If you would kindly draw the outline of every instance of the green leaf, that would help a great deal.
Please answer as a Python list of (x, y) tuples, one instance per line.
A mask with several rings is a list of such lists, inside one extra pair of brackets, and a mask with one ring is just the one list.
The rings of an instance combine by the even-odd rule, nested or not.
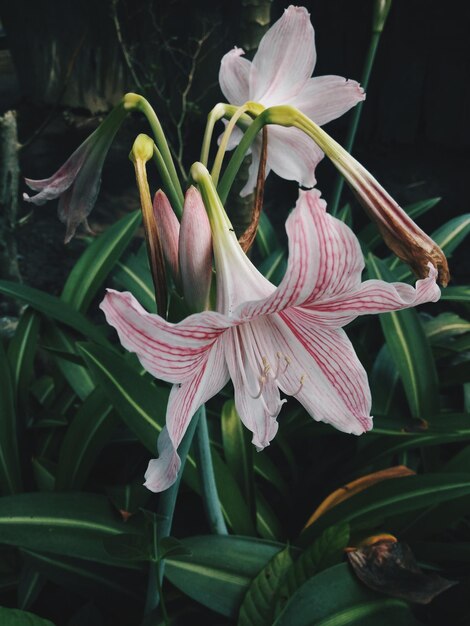
[(374, 593), (358, 582), (346, 564), (341, 564), (324, 571), (310, 579), (291, 597), (284, 610), (274, 622), (274, 626), (375, 626), (379, 625), (384, 626), (418, 626), (408, 606), (404, 601), (387, 598)]
[(452, 312), (445, 312), (434, 317), (427, 319), (424, 324), (426, 336), (434, 341), (437, 341), (447, 336), (453, 336), (465, 333), (470, 332), (470, 321), (464, 319)]
[(39, 617), (31, 613), (17, 609), (13, 609), (2, 607), (0, 607), (0, 624), (3, 626), (55, 626), (51, 621)]
[(277, 552), (285, 546), (280, 544), (247, 537), (225, 536), (199, 536), (182, 540), (182, 544), (191, 551), (191, 556), (172, 557), (166, 560), (165, 574), (176, 587), (193, 599), (214, 611), (228, 617), (235, 617), (245, 594), (252, 580)]
[(39, 319), (37, 313), (28, 307), (23, 313), (20, 319), (14, 335), (9, 345), (7, 353), (11, 368), (13, 382), (18, 406), (24, 411), (26, 405), (25, 401), (29, 393), (29, 386), (33, 373), (33, 368), (36, 351), (39, 327)]
[(320, 572), (336, 564), (341, 560), (344, 549), (348, 545), (349, 539), (349, 526), (346, 524), (340, 524), (326, 529), (310, 546), (306, 548), (287, 571), (284, 583), (279, 593), (276, 614), (277, 615), (283, 610), (289, 598), (309, 579), (316, 575)]
[(147, 311), (152, 312), (156, 312), (156, 308), (154, 288), (149, 267), (147, 253), (144, 244), (136, 255), (131, 255), (123, 262), (117, 263), (118, 270), (114, 275), (114, 281), (124, 289), (130, 291)]
[(287, 265), (285, 250), (279, 249), (267, 256), (259, 266), (259, 270), (268, 280), (277, 285), (280, 281), (285, 273)]
[(127, 247), (141, 221), (141, 211), (135, 211), (122, 218), (110, 227), (90, 244), (80, 258), (75, 264), (67, 279), (62, 292), (61, 299), (70, 304), (77, 310), (84, 313), (106, 277), (113, 268), (116, 262)]
[(394, 402), (399, 381), (399, 374), (391, 355), (387, 344), (384, 344), (380, 350), (374, 362), (369, 378), (369, 382), (371, 390), (373, 403), (372, 414), (389, 415)]
[(249, 508), (252, 519), (254, 519), (256, 513), (255, 496), (253, 474), (253, 447), (250, 441), (249, 431), (243, 427), (241, 420), (235, 408), (235, 404), (233, 400), (229, 400), (223, 405), (221, 416), (222, 438), (224, 450), (224, 454), (227, 464), (239, 487)]
[(286, 547), (274, 556), (252, 581), (243, 600), (240, 610), (237, 626), (271, 626), (274, 615), (275, 604), (277, 593), (283, 581), (285, 574), (292, 564), (292, 559), (289, 547)]
[(0, 490), (5, 494), (12, 494), (22, 490), (22, 486), (21, 473), (17, 440), (17, 418), (14, 399), (14, 390), (13, 381), (10, 372), (10, 366), (1, 341), (0, 342), (0, 369), (1, 373), (0, 380)]
[(115, 564), (103, 548), (103, 539), (123, 533), (140, 532), (135, 524), (125, 523), (120, 520), (117, 512), (112, 509), (106, 498), (93, 494), (78, 493), (68, 494), (46, 493), (45, 492), (6, 496), (0, 499), (0, 535), (2, 543), (33, 550), (45, 551), (105, 563)]
[(306, 545), (316, 536), (326, 528), (340, 522), (349, 522), (353, 528), (371, 528), (379, 522), (390, 517), (406, 512), (413, 511), (470, 494), (470, 474), (436, 474), (408, 476), (384, 481), (369, 488), (345, 500), (324, 513), (320, 518), (303, 532), (299, 539), (299, 543)]
[(470, 302), (470, 286), (456, 286), (454, 287), (448, 287), (442, 290), (441, 295), (441, 300), (448, 301), (466, 302)]
[(49, 553), (26, 550), (22, 550), (22, 554), (28, 564), (48, 579), (63, 587), (69, 588), (75, 592), (80, 591), (88, 596), (92, 594), (100, 597), (105, 591), (136, 599), (137, 595), (132, 590), (129, 585), (129, 570), (121, 569), (107, 565), (99, 564), (77, 558), (71, 558)]
[(56, 487), (57, 491), (82, 488), (97, 457), (110, 438), (118, 422), (112, 411), (112, 407), (102, 389), (96, 388), (82, 404), (76, 413), (61, 444), (56, 479)]
[[(93, 391), (95, 387), (94, 381), (90, 375), (77, 348), (76, 341), (72, 339), (54, 323), (47, 323), (44, 338), (48, 346), (53, 348), (58, 352), (53, 357), (58, 368), (68, 383), (71, 388), (81, 400), (85, 400)], [(72, 359), (65, 358), (61, 355), (62, 351), (66, 355), (70, 355)]]
[(263, 259), (280, 249), (279, 241), (274, 228), (265, 212), (261, 212), (258, 228), (256, 236), (256, 241), (261, 255)]
[(107, 344), (105, 337), (97, 327), (86, 319), (82, 314), (78, 312), (70, 305), (62, 301), (58, 298), (36, 289), (23, 284), (18, 284), (10, 281), (0, 280), (0, 292), (6, 295), (24, 302), (43, 314), (72, 328), (91, 340), (103, 345)]
[(261, 490), (256, 489), (256, 528), (259, 535), (265, 539), (279, 541), (283, 538), (284, 534), (282, 527), (274, 512), (262, 494)]
[[(157, 438), (165, 422), (165, 415), (169, 392), (169, 388), (155, 385), (147, 375), (140, 375), (137, 370), (123, 357), (98, 345), (87, 343), (81, 343), (79, 348), (97, 385), (101, 387), (118, 414), (130, 429), (151, 453), (155, 455)], [(196, 471), (196, 464), (193, 455), (188, 455), (184, 471), (184, 478), (197, 492), (198, 488), (198, 477)]]
[(36, 483), (40, 491), (53, 491), (55, 486), (55, 476), (56, 468), (55, 463), (46, 458), (38, 457), (32, 458), (32, 467)]
[[(405, 391), (412, 416), (425, 419), (428, 415), (434, 413), (439, 405), (437, 377), (431, 350), (418, 315), (416, 311), (411, 309), (388, 313), (379, 315), (381, 325), (389, 349), (400, 375)], [(368, 263), (370, 277), (392, 282), (396, 280), (396, 276), (386, 267), (385, 263), (369, 254)]]

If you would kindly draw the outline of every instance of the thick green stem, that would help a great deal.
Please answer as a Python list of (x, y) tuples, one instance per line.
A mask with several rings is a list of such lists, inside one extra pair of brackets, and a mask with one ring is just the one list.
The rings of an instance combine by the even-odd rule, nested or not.
[(163, 130), (159, 120), (154, 110), (148, 101), (144, 97), (136, 95), (134, 107), (145, 115), (148, 121), (154, 135), (156, 144), (161, 153), (163, 159), (176, 192), (180, 199), (182, 204), (184, 200), (183, 192), (178, 177), (171, 153)]
[(219, 102), (210, 112), (208, 115), (201, 151), (200, 161), (206, 168), (208, 165), (209, 153), (214, 129), (216, 122), (223, 118), (226, 113), (227, 105)]
[[(176, 502), (180, 484), (186, 459), (203, 409), (199, 409), (192, 418), (185, 435), (178, 448), (178, 453), (181, 460), (181, 465), (175, 483), (160, 495), (157, 513), (159, 517), (158, 528), (159, 540), (170, 535)], [(164, 570), (164, 560), (157, 563), (150, 563), (149, 575), (145, 611), (146, 615), (157, 607), (160, 599), (158, 590), (162, 583)]]
[[(365, 62), (361, 81), (361, 85), (366, 92), (375, 58), (381, 34), (381, 31), (373, 31), (368, 52)], [(364, 103), (360, 101), (353, 110), (349, 126), (347, 137), (345, 143), (345, 149), (351, 153), (354, 144)], [(331, 200), (329, 203), (330, 210), (333, 215), (337, 214), (345, 181), (341, 175), (338, 175), (336, 181)]]
[(248, 105), (242, 105), (234, 114), (231, 118), (222, 137), (219, 148), (216, 155), (211, 173), (212, 178), (216, 187), (218, 182), (223, 161), (231, 135), (238, 121), (248, 109)]
[(244, 158), (259, 132), (267, 122), (267, 113), (269, 108), (258, 115), (245, 132), (230, 161), (217, 188), (219, 196), (223, 204), (226, 202), (230, 189), (241, 166)]
[(204, 506), (211, 532), (220, 535), (225, 535), (228, 533), (218, 496), (212, 460), (210, 444), (205, 407), (202, 408), (197, 428), (196, 443), (197, 462), (202, 490)]
[(168, 196), (173, 209), (180, 220), (181, 220), (183, 209), (183, 203), (177, 190), (174, 186), (164, 160), (160, 151), (154, 144), (153, 158), (162, 181), (164, 189)]

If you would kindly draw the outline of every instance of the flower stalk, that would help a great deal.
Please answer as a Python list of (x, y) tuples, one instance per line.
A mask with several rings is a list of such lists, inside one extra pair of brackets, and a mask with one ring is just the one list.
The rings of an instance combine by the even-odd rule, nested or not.
[(136, 180), (139, 191), (149, 262), (155, 291), (157, 309), (164, 319), (167, 313), (167, 293), (165, 267), (161, 239), (154, 213), (152, 200), (147, 179), (146, 164), (152, 157), (154, 152), (154, 141), (146, 135), (140, 134), (135, 141), (129, 156), (135, 167)]
[[(371, 72), (374, 64), (379, 43), (391, 5), (391, 0), (375, 0), (373, 12), (371, 40), (365, 61), (361, 80), (361, 84), (364, 90), (367, 91)], [(353, 148), (364, 104), (361, 101), (353, 110), (345, 143), (345, 148), (347, 152), (351, 153)], [(343, 176), (338, 175), (330, 204), (330, 209), (333, 215), (337, 214), (345, 180)]]

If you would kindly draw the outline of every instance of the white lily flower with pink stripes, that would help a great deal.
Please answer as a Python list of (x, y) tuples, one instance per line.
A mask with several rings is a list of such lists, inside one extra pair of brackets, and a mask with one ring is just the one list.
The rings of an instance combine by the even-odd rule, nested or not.
[(253, 434), (252, 441), (259, 450), (268, 445), (278, 430), (277, 417), (285, 400), (281, 395), (294, 396), (314, 419), (328, 423), (342, 431), (358, 435), (372, 428), (370, 392), (366, 373), (342, 327), (359, 315), (397, 310), (440, 299), (440, 291), (436, 283), (437, 272), (431, 264), (426, 278), (417, 281), (415, 288), (403, 283), (389, 283), (379, 280), (361, 281), (364, 260), (357, 238), (345, 224), (328, 214), (318, 191), (300, 192), (299, 201), (285, 224), (289, 240), (289, 259), (286, 273), (278, 288), (270, 283), (255, 267), (242, 250), (222, 205), (206, 206), (211, 224), (217, 281), (217, 310), (197, 313), (176, 324), (169, 323), (159, 316), (147, 313), (131, 294), (109, 290), (101, 306), (109, 323), (117, 330), (122, 346), (137, 354), (144, 368), (156, 378), (173, 383), (167, 408), (166, 425), (158, 439), (159, 458), (151, 461), (146, 474), (146, 487), (155, 492), (163, 491), (175, 481), (180, 465), (177, 449), (192, 417), (200, 406), (220, 391), (232, 379), (236, 408), (242, 421)]
[[(316, 63), (316, 53), (314, 32), (308, 11), (303, 7), (289, 6), (281, 17), (268, 31), (262, 39), (252, 62), (243, 57), (244, 51), (240, 48), (234, 48), (222, 58), (219, 76), (220, 88), (229, 103), (240, 106), (250, 100), (266, 106), (289, 105), (296, 107), (316, 123), (321, 126), (339, 117), (365, 98), (365, 93), (356, 81), (333, 75), (311, 77)], [(271, 169), (282, 178), (298, 181), (304, 187), (312, 187), (316, 184), (315, 167), (323, 157), (322, 150), (298, 129), (271, 126), (268, 131), (268, 148), (266, 176)], [(241, 192), (242, 196), (249, 194), (255, 188), (261, 149), (261, 139), (257, 139), (252, 146), (252, 162), (249, 169), (249, 179)], [(235, 128), (228, 148), (233, 149), (241, 140), (242, 130)]]

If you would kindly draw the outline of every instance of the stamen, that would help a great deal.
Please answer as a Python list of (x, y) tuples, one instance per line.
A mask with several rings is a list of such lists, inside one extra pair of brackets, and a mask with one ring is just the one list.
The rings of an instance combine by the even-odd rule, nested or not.
[(304, 384), (306, 376), (307, 375), (303, 374), (300, 379), (300, 384), (298, 388), (298, 389), (293, 392), (285, 392), (289, 394), (287, 395), (293, 396), (297, 395), (301, 390)]

